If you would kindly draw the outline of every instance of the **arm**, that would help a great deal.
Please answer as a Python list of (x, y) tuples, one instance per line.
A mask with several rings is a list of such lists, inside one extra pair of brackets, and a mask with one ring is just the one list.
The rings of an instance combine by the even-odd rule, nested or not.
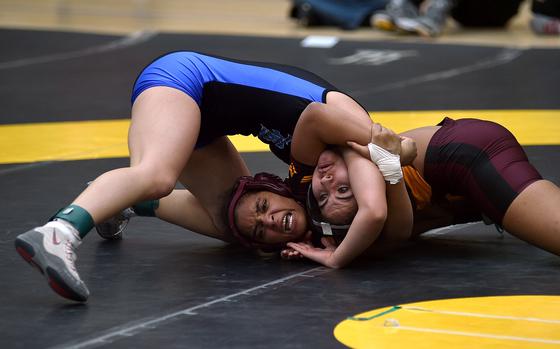
[(379, 236), (385, 222), (387, 215), (387, 205), (385, 197), (385, 184), (383, 178), (376, 166), (353, 151), (347, 150), (343, 152), (344, 159), (348, 167), (350, 183), (355, 198), (358, 204), (358, 212), (354, 218), (346, 236), (339, 246), (336, 248), (329, 261), (329, 265), (335, 268), (339, 268), (345, 266), (367, 249)]
[(352, 151), (346, 150), (343, 154), (348, 167), (351, 187), (358, 204), (358, 211), (352, 222), (351, 226), (344, 239), (338, 247), (329, 246), (325, 249), (316, 248), (304, 243), (288, 243), (288, 246), (308, 258), (332, 268), (341, 268), (349, 263), (367, 249), (379, 236), (387, 214), (387, 206), (385, 200), (385, 184), (379, 171), (374, 164)]
[[(390, 243), (407, 240), (410, 238), (413, 224), (413, 215), (412, 206), (403, 180), (401, 179), (397, 184), (387, 184), (387, 194), (388, 214), (383, 233), (383, 239)], [(400, 137), (390, 130), (380, 126), (373, 128), (372, 137), (372, 142), (394, 153), (393, 149), (406, 153), (407, 161), (410, 162), (416, 157), (416, 147), (415, 143), (412, 139), (404, 137)], [(365, 158), (369, 158), (370, 155), (367, 147), (359, 145), (353, 142), (348, 142), (351, 147)]]
[(382, 232), (384, 240), (388, 242), (402, 242), (407, 240), (411, 237), (413, 224), (413, 212), (411, 202), (403, 179), (399, 183), (391, 185), (392, 184), (387, 184), (387, 200), (388, 212), (386, 222)]
[(315, 102), (309, 104), (302, 113), (296, 125), (292, 139), (291, 151), (293, 158), (302, 163), (310, 165), (315, 165), (320, 154), (327, 145), (346, 145), (346, 141), (352, 141), (365, 146), (369, 141), (371, 136), (371, 127), (372, 123), (370, 119), (353, 114), (339, 108), (329, 105)]

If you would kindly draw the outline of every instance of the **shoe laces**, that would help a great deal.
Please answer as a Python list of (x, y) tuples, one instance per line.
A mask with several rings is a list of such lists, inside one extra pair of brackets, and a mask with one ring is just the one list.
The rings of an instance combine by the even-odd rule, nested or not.
[(387, 13), (391, 16), (397, 18), (397, 17), (414, 18), (418, 16), (418, 8), (413, 4), (408, 1), (400, 1), (402, 2), (389, 3), (386, 8)]
[(65, 256), (68, 262), (68, 264), (73, 271), (77, 272), (76, 265), (75, 267), (75, 262), (77, 259), (77, 255), (75, 252), (74, 247), (69, 239), (64, 244), (64, 248)]

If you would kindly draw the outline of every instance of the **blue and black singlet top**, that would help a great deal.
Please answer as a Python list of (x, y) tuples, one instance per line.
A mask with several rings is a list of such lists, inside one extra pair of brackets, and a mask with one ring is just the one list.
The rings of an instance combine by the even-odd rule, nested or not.
[(155, 60), (143, 70), (136, 80), (131, 98), (133, 103), (140, 93), (153, 86), (165, 86), (175, 88), (185, 93), (194, 99), (201, 109), (201, 127), (196, 147), (201, 147), (222, 136), (239, 134), (255, 136), (270, 146), (271, 151), (286, 163), (290, 163), (290, 148), (293, 132), (300, 115), (310, 102), (326, 102), (326, 92), (337, 90), (331, 84), (314, 74), (299, 68), (277, 64), (250, 62), (221, 58), (193, 52), (181, 51), (167, 54)]

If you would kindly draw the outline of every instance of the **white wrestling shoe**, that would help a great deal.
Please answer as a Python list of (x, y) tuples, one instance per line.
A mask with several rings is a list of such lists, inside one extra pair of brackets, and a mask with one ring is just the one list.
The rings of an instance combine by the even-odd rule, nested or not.
[(102, 223), (95, 225), (95, 228), (99, 236), (107, 240), (121, 240), (123, 236), (123, 233), (130, 219), (136, 215), (132, 208), (127, 208), (117, 215)]
[(15, 246), (17, 251), (25, 260), (38, 269), (47, 279), (49, 286), (62, 297), (76, 301), (85, 302), (89, 296), (89, 291), (77, 272), (75, 264), (77, 257), (75, 251), (81, 243), (78, 233), (70, 224), (60, 220), (55, 220), (43, 226), (35, 228), (18, 236), (15, 241)]

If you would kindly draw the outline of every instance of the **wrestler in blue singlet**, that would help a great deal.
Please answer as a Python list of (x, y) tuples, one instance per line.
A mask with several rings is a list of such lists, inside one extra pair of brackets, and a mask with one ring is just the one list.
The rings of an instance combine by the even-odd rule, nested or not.
[(181, 51), (167, 54), (155, 60), (143, 70), (137, 79), (132, 93), (132, 103), (144, 89), (156, 86), (167, 86), (183, 91), (197, 102), (201, 111), (201, 128), (196, 147), (202, 147), (220, 136), (239, 134), (257, 136), (260, 140), (269, 145), (272, 152), (286, 163), (290, 161), (290, 147), (293, 131), (300, 116), (307, 105), (312, 102), (326, 102), (326, 93), (337, 89), (323, 79), (307, 71), (293, 67), (276, 64), (248, 62), (215, 57), (193, 52)]

